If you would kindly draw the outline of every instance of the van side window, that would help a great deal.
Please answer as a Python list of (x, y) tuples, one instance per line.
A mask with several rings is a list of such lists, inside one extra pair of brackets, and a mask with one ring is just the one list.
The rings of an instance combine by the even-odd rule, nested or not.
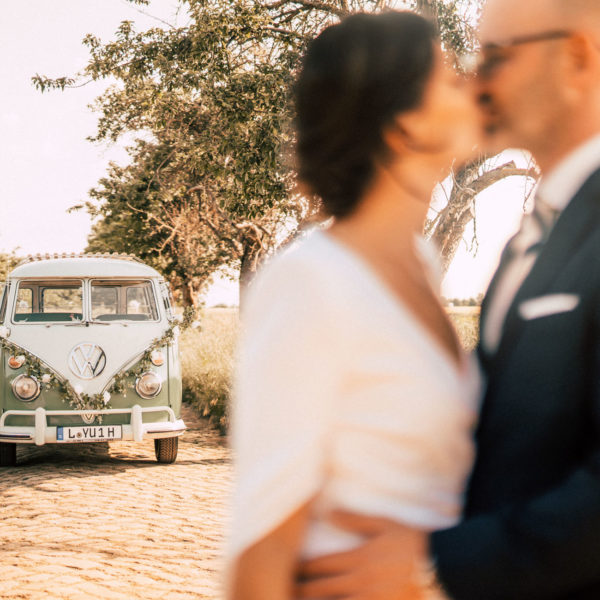
[(164, 281), (160, 281), (160, 286), (161, 294), (167, 317), (169, 320), (173, 320), (175, 317), (173, 309), (172, 296), (168, 283)]
[(8, 295), (9, 295), (10, 284), (6, 283), (2, 283), (2, 299), (0, 305), (0, 323), (4, 323), (6, 314), (7, 304)]

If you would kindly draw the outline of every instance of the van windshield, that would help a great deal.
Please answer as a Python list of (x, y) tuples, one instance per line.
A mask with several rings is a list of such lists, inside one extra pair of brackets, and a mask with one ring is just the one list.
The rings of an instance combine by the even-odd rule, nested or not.
[(154, 321), (158, 319), (156, 304), (152, 285), (150, 281), (136, 280), (121, 281), (109, 280), (93, 280), (91, 284), (91, 299), (92, 319), (100, 321), (113, 321), (117, 320), (136, 321)]
[(31, 282), (25, 281), (20, 282), (14, 312), (14, 322), (64, 322), (81, 321), (83, 317), (82, 299), (83, 295), (82, 281), (72, 280), (59, 281), (55, 280), (45, 281), (36, 280)]

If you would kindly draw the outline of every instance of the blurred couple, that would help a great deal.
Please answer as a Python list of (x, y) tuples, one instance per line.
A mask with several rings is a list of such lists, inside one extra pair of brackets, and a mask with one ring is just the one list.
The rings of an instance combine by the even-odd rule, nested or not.
[[(487, 0), (480, 24), (481, 52), (476, 78), (464, 83), (446, 63), (433, 25), (409, 11), (351, 16), (323, 31), (309, 46), (296, 86), (298, 172), (302, 184), (320, 198), (334, 225), (315, 232), (271, 261), (253, 285), (244, 308), (232, 432), (236, 469), (233, 522), (229, 542), (229, 596), (235, 600), (333, 599), (360, 600), (450, 599), (457, 600), (600, 599), (600, 2), (593, 0)], [(511, 147), (529, 149), (543, 173), (534, 208), (505, 250), (482, 306), (480, 341), (476, 358), (465, 355), (438, 298), (435, 256), (421, 236), (432, 190), (454, 162), (465, 163), (477, 145), (489, 152)]]

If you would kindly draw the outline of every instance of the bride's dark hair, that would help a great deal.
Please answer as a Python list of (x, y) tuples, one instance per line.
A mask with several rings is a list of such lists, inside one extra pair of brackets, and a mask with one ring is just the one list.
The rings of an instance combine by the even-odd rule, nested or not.
[(298, 174), (301, 181), (320, 197), (328, 214), (342, 218), (352, 212), (371, 181), (375, 170), (375, 161), (385, 157), (386, 149), (382, 132), (397, 114), (419, 105), (434, 62), (434, 44), (437, 37), (435, 28), (431, 22), (414, 13), (393, 11), (379, 14), (357, 14), (347, 17), (340, 23), (327, 28), (309, 44), (295, 88)]

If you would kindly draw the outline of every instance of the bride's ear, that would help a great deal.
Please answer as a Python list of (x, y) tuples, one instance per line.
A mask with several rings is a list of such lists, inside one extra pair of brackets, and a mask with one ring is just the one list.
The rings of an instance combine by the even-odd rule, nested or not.
[(383, 129), (383, 141), (390, 152), (395, 155), (401, 155), (406, 152), (409, 146), (407, 143), (408, 133), (404, 130), (399, 117), (395, 117), (391, 123)]
[(419, 152), (424, 150), (426, 145), (422, 142), (423, 136), (421, 120), (418, 115), (417, 111), (411, 111), (396, 116), (390, 125), (385, 128), (383, 132), (383, 139), (386, 145), (394, 154), (399, 155), (410, 151), (415, 152)]

